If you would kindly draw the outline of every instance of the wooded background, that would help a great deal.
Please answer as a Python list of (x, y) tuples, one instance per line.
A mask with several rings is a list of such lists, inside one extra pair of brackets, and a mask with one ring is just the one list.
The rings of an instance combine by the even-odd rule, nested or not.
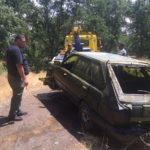
[[(74, 23), (75, 22), (81, 23), (83, 31), (90, 31), (97, 35), (99, 48), (103, 47), (104, 51), (112, 52), (116, 53), (118, 42), (120, 41), (125, 43), (128, 54), (133, 55), (150, 57), (150, 0), (137, 0), (134, 2), (131, 0), (37, 0), (36, 3), (30, 0), (0, 0), (0, 59), (3, 60), (5, 59), (5, 52), (8, 46), (13, 40), (15, 35), (20, 33), (25, 35), (27, 39), (27, 45), (24, 51), (27, 58), (29, 60), (30, 68), (35, 71), (38, 71), (45, 68), (47, 57), (55, 55), (58, 50), (63, 47), (65, 35), (71, 31)], [(100, 46), (100, 40), (103, 45)]]

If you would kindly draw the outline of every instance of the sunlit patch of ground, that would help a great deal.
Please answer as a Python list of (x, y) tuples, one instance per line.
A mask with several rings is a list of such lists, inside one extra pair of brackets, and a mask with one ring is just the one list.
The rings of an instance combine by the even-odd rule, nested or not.
[[(6, 73), (2, 73), (0, 76), (0, 102), (8, 100), (9, 96), (10, 97), (12, 93), (12, 91), (8, 83), (7, 78), (7, 73), (5, 72)], [(27, 88), (28, 90), (32, 90), (36, 88), (38, 89), (39, 88), (43, 85), (43, 82), (38, 79), (40, 78), (44, 78), (46, 74), (45, 72), (41, 72), (37, 74), (36, 73), (32, 73), (32, 72), (28, 75), (29, 85)]]
[(33, 73), (31, 72), (28, 76), (29, 81), (29, 85), (30, 86), (26, 87), (32, 90), (32, 88), (40, 88), (43, 84), (44, 83), (40, 80), (38, 79), (40, 78), (44, 78), (46, 76), (46, 72), (42, 72), (38, 73), (39, 74)]

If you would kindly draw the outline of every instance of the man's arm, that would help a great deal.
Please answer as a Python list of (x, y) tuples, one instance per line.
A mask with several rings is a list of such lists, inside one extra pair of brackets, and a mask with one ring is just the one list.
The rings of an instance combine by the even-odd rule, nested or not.
[(17, 69), (21, 78), (23, 79), (25, 87), (26, 85), (27, 87), (28, 83), (27, 76), (25, 75), (23, 66), (20, 64), (16, 64)]

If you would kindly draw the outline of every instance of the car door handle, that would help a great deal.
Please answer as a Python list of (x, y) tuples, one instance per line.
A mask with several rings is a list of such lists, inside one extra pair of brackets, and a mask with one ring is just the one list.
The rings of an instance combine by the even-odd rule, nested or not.
[(65, 76), (67, 76), (67, 73), (62, 74)]
[(85, 90), (87, 90), (87, 86), (83, 85), (82, 84), (82, 88)]

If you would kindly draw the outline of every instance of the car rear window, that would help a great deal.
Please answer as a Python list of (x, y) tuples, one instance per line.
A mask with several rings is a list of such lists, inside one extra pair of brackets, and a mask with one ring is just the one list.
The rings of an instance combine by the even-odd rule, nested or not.
[(115, 73), (121, 87), (123, 92), (125, 93), (132, 94), (143, 94), (145, 93), (150, 94), (150, 67), (136, 66), (114, 66), (112, 67)]

